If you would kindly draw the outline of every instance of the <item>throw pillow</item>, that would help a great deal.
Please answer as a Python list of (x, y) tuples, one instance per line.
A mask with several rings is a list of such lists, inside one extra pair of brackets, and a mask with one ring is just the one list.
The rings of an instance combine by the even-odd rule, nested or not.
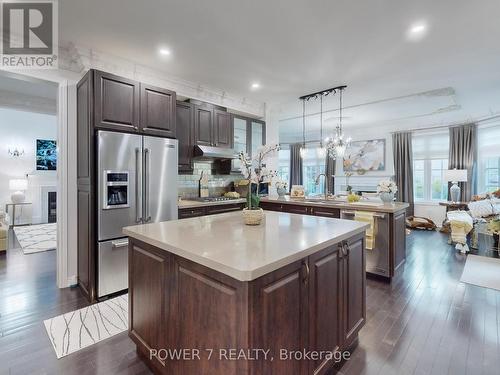
[(468, 205), (469, 210), (472, 217), (477, 218), (485, 217), (490, 216), (494, 214), (493, 209), (493, 207), (490, 201), (491, 200), (482, 200), (480, 201), (470, 202)]

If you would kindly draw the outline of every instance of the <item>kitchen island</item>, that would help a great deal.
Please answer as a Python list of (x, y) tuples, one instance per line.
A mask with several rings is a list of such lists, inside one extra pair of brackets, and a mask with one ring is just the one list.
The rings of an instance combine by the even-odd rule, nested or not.
[[(340, 353), (356, 344), (359, 331), (365, 322), (365, 260), (364, 253), (366, 224), (352, 221), (266, 211), (264, 222), (259, 226), (245, 226), (240, 211), (174, 221), (134, 226), (123, 229), (129, 237), (129, 334), (137, 346), (137, 352), (156, 374), (300, 374), (325, 373), (341, 360)], [(305, 350), (315, 354), (304, 360)], [(181, 357), (172, 359), (173, 353)]]
[(352, 203), (336, 200), (310, 199), (270, 198), (261, 198), (261, 207), (266, 210), (295, 213), (307, 215), (320, 216), (356, 220), (371, 220), (371, 239), (366, 254), (366, 270), (368, 274), (391, 281), (400, 274), (406, 259), (406, 210), (410, 204), (403, 202), (385, 203), (374, 201), (363, 201)]

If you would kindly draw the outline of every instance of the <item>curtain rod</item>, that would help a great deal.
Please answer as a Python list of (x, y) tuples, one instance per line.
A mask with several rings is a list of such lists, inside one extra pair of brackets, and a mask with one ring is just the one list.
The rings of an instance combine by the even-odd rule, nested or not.
[(430, 130), (434, 130), (454, 127), (463, 125), (472, 124), (480, 124), (480, 123), (495, 119), (500, 118), (500, 113), (495, 115), (483, 118), (477, 120), (473, 120), (464, 122), (459, 122), (451, 124), (445, 125), (432, 126), (421, 128), (417, 128), (399, 131), (395, 131), (389, 133), (391, 134), (409, 132), (413, 133), (414, 132)]

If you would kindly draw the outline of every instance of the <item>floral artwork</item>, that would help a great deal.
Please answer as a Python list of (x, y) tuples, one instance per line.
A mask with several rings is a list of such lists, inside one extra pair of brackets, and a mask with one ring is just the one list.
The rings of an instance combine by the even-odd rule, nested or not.
[(375, 139), (377, 140), (361, 141), (352, 142), (346, 151), (343, 164), (344, 168), (344, 171), (357, 172), (360, 174), (364, 174), (368, 171), (381, 171), (385, 170), (385, 139)]

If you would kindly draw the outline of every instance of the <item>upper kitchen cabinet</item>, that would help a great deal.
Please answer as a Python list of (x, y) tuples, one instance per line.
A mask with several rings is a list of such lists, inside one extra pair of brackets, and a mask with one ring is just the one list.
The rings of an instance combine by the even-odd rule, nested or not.
[[(257, 148), (265, 144), (265, 122), (237, 115), (232, 115), (233, 141), (234, 149), (236, 153), (243, 152), (251, 156), (255, 155)], [(234, 172), (239, 172), (240, 168), (239, 160), (233, 160), (231, 170)]]
[(176, 93), (172, 91), (141, 83), (140, 86), (140, 130), (146, 134), (174, 138), (176, 137)]
[(176, 105), (176, 93), (172, 91), (139, 82), (100, 71), (91, 71), (94, 75), (94, 104), (95, 128), (125, 132), (131, 132), (171, 138), (176, 138), (176, 119), (175, 115)]
[(195, 105), (194, 112), (194, 135), (195, 143), (199, 145), (209, 146), (213, 146), (214, 120), (213, 115), (214, 111), (213, 107), (209, 106), (201, 105)]
[(250, 120), (250, 131), (251, 135), (250, 139), (251, 151), (251, 156), (255, 155), (258, 148), (265, 144), (266, 141), (265, 136), (265, 122), (258, 120)]
[(228, 148), (233, 148), (233, 128), (231, 122), (231, 116), (228, 112), (216, 109), (214, 111), (214, 140), (213, 145), (217, 147)]
[(193, 171), (193, 164), (192, 160), (193, 154), (193, 133), (194, 107), (191, 103), (183, 102), (177, 102), (176, 115), (176, 130), (178, 142), (178, 148), (179, 152), (178, 159), (178, 168), (179, 172), (189, 173)]
[(138, 82), (111, 74), (95, 70), (94, 79), (95, 128), (131, 132), (139, 132), (140, 97), (140, 85)]

